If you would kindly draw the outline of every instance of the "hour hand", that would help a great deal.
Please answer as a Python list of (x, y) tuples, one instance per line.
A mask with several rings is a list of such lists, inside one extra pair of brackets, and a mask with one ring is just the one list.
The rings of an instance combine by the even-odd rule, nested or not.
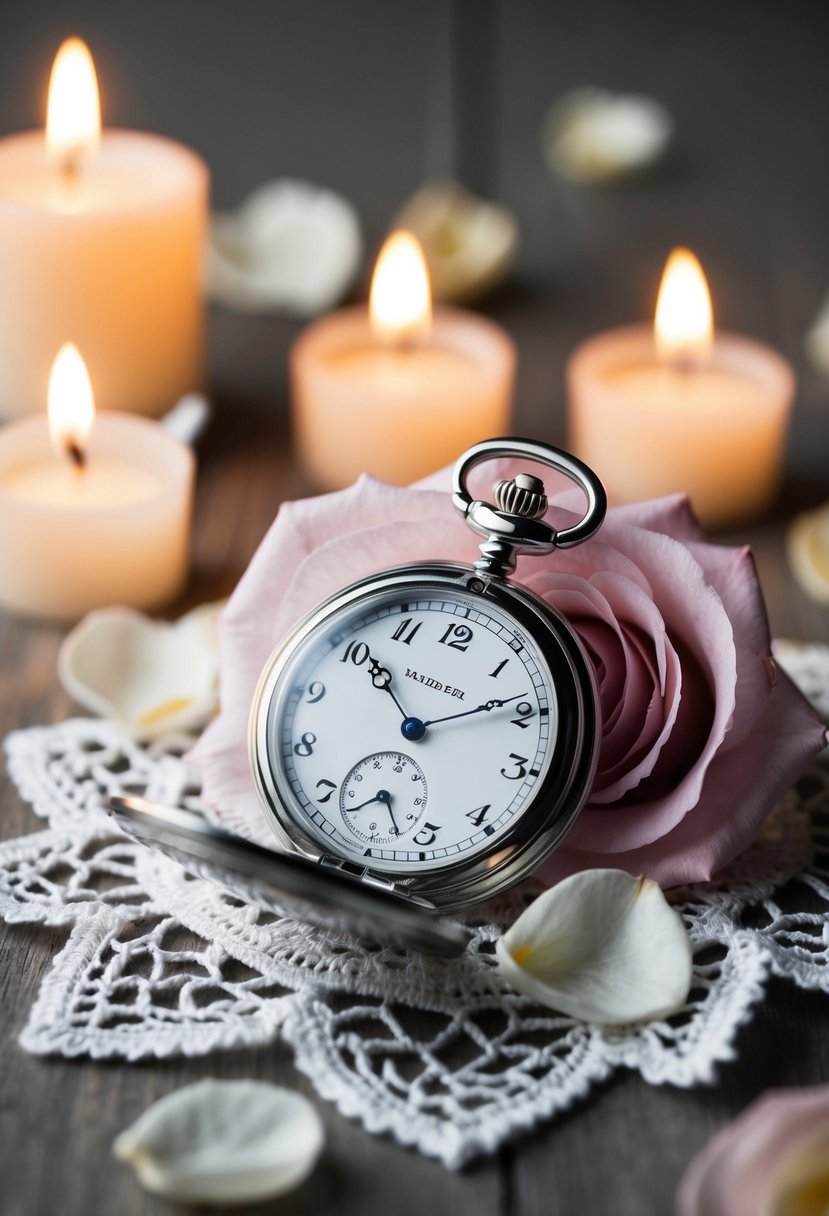
[(388, 693), (404, 719), (408, 717), (392, 687), (392, 674), (388, 669), (382, 666), (374, 656), (369, 655), (369, 672), (371, 676), (373, 686)]
[(347, 809), (350, 814), (358, 811), (369, 805), (379, 802), (385, 806), (389, 814), (392, 824), (397, 835), (399, 835), (400, 831), (395, 819), (392, 807), (392, 796), (390, 792), (384, 789), (380, 789), (376, 795), (355, 806), (348, 807)]

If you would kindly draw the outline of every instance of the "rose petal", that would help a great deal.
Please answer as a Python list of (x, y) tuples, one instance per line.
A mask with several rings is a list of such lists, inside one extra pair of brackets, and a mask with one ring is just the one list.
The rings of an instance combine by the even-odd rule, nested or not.
[[(272, 625), (272, 608), (280, 603), (294, 573), (303, 559), (329, 540), (378, 526), (378, 521), (389, 523), (435, 519), (445, 522), (447, 518), (446, 501), (444, 496), (392, 487), (365, 474), (354, 486), (342, 491), (298, 502), (284, 504), (271, 528), (259, 546), (220, 620), (224, 695), (229, 680), (239, 680), (252, 694), (263, 662), (277, 641)], [(228, 664), (224, 660), (224, 647), (236, 624), (244, 636), (244, 647)], [(337, 571), (343, 586), (357, 576), (349, 562), (349, 550), (346, 546), (340, 553)], [(398, 564), (406, 559), (405, 551), (400, 548)], [(253, 653), (249, 653), (249, 643), (253, 643)]]
[[(811, 1171), (812, 1151), (822, 1143), (824, 1171), (829, 1130), (829, 1085), (810, 1088), (769, 1091), (709, 1141), (691, 1163), (681, 1181), (677, 1193), (677, 1216), (784, 1216), (786, 1196)], [(793, 1210), (805, 1214), (810, 1210), (801, 1207)]]
[(658, 886), (649, 880), (635, 879), (618, 870), (594, 870), (575, 875), (540, 895), (496, 944), (497, 955), (505, 977), (515, 989), (545, 1005), (582, 1020), (614, 1025), (664, 1016), (680, 1008), (687, 998), (691, 980), (691, 946), (680, 917), (668, 904)]
[[(670, 791), (659, 790), (659, 794), (633, 808), (618, 808), (611, 824), (583, 816), (576, 825), (572, 841), (578, 848), (589, 834), (592, 847), (619, 852), (639, 848), (671, 831), (698, 802), (706, 774), (729, 729), (736, 702), (737, 667), (732, 628), (721, 600), (688, 548), (660, 534), (629, 527), (618, 540), (621, 549), (633, 546), (652, 586), (653, 599), (658, 605), (670, 635), (683, 643), (691, 661), (696, 664), (712, 691), (713, 711), (704, 746), (689, 756), (687, 769)], [(608, 541), (617, 539), (617, 527), (611, 520), (606, 528)], [(580, 548), (585, 551), (596, 543), (591, 541)]]
[(233, 215), (214, 215), (209, 226), (206, 254), (207, 289), (211, 297), (236, 310), (250, 313), (279, 311), (305, 319), (331, 308), (341, 299), (357, 277), (362, 256), (362, 241), (358, 217), (353, 207), (341, 196), (300, 180), (280, 179), (261, 184)]
[(584, 184), (599, 185), (639, 172), (660, 159), (670, 142), (673, 124), (670, 113), (660, 101), (647, 95), (613, 93), (595, 86), (585, 86), (575, 89), (558, 99), (546, 115), (542, 130), (542, 148), (549, 167), (572, 181)]
[[(709, 768), (699, 807), (693, 809), (675, 827), (640, 847), (615, 849), (613, 840), (603, 839), (604, 853), (593, 844), (612, 815), (602, 810), (582, 812), (563, 849), (554, 854), (535, 875), (549, 883), (588, 867), (619, 866), (634, 874), (646, 873), (663, 887), (708, 880), (751, 844), (765, 816), (790, 786), (795, 775), (819, 752), (825, 740), (825, 731), (806, 702), (781, 672), (760, 722), (738, 748), (714, 760)], [(637, 808), (613, 810), (613, 821), (641, 813)]]
[(799, 514), (790, 524), (786, 538), (786, 550), (790, 569), (802, 589), (818, 603), (829, 604), (829, 504), (824, 504), (816, 510)]
[(501, 205), (476, 197), (456, 181), (439, 181), (426, 182), (405, 204), (395, 219), (394, 227), (412, 231), (418, 239), (428, 260), (434, 298), (450, 301), (467, 301), (485, 293), (504, 277), (513, 262), (518, 242), (518, 226), (514, 214)]
[(763, 1216), (800, 1216), (825, 1216), (829, 1208), (829, 1120), (825, 1125), (814, 1132), (783, 1159), (779, 1171), (772, 1181), (772, 1195), (763, 1210)]
[[(664, 743), (668, 740), (678, 712), (680, 684), (679, 667), (673, 647), (666, 646), (665, 626), (649, 595), (620, 576), (599, 572), (587, 580), (570, 574), (542, 573), (532, 580), (532, 589), (561, 613), (572, 624), (601, 668), (599, 683), (603, 722), (603, 739), (597, 776), (590, 796), (591, 806), (616, 802), (652, 772)], [(595, 629), (597, 621), (605, 628)]]
[(65, 638), (58, 654), (58, 674), (64, 688), (77, 702), (93, 712), (118, 724), (130, 737), (148, 740), (176, 731), (201, 726), (218, 708), (219, 660), (216, 627), (220, 604), (205, 604), (187, 614), (174, 623), (153, 620), (134, 609), (115, 607), (90, 612)]
[(113, 1153), (133, 1167), (141, 1183), (150, 1191), (175, 1200), (214, 1206), (257, 1202), (293, 1190), (309, 1175), (321, 1151), (324, 1135), (321, 1121), (308, 1100), (292, 1091), (261, 1082), (204, 1080), (175, 1091), (152, 1106), (114, 1141)]

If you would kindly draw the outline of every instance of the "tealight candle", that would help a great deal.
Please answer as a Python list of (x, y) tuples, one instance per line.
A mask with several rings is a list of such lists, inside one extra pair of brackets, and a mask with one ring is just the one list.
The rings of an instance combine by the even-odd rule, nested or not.
[(194, 461), (191, 450), (152, 420), (120, 414), (102, 414), (95, 419), (91, 382), (77, 349), (67, 343), (55, 359), (49, 384), (49, 420), (43, 414), (13, 421), (0, 430), (0, 605), (14, 612), (59, 620), (76, 619), (93, 608), (115, 603), (150, 609), (178, 596), (186, 582)]
[(86, 47), (75, 38), (61, 48), (52, 73), (46, 132), (22, 133), (0, 141), (0, 415), (13, 416), (42, 410), (51, 359), (68, 334), (84, 350), (100, 401), (109, 409), (159, 414), (202, 383), (201, 259), (206, 218), (208, 175), (205, 165), (193, 152), (167, 139), (136, 132), (102, 131), (94, 67)]
[(748, 337), (714, 331), (710, 296), (701, 266), (687, 250), (675, 250), (668, 261), (659, 294), (655, 327), (632, 326), (600, 334), (577, 347), (568, 364), (569, 448), (594, 468), (605, 484), (611, 502), (624, 503), (685, 490), (701, 522), (712, 527), (738, 522), (759, 514), (771, 504), (778, 490), (789, 413), (796, 386), (793, 368), (776, 351)]
[(411, 234), (401, 232), (391, 236), (382, 250), (373, 279), (369, 306), (341, 310), (308, 327), (294, 345), (291, 356), (294, 433), (301, 461), (312, 481), (323, 489), (341, 489), (367, 470), (394, 484), (407, 484), (453, 461), (467, 447), (478, 440), (508, 432), (515, 364), (514, 344), (495, 323), (465, 311), (443, 308), (432, 314), (428, 274), (422, 252)]

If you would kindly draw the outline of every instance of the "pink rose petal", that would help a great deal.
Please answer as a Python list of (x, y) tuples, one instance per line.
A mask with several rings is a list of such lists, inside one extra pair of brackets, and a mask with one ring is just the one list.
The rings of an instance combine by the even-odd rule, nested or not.
[(820, 1130), (829, 1128), (829, 1085), (810, 1088), (770, 1090), (756, 1101), (737, 1119), (715, 1135), (692, 1161), (681, 1181), (677, 1193), (677, 1216), (756, 1216), (766, 1210), (775, 1188), (776, 1177), (792, 1152), (811, 1141)]

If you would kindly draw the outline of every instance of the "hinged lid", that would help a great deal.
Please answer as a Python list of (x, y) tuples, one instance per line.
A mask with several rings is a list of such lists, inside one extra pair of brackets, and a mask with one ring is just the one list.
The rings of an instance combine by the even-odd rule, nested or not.
[(168, 855), (196, 875), (221, 885), (239, 898), (282, 916), (291, 917), (323, 928), (344, 930), (360, 937), (389, 941), (448, 958), (463, 953), (469, 937), (461, 927), (440, 919), (432, 903), (370, 875), (361, 876), (342, 863), (327, 857), (315, 862), (301, 856), (268, 849), (219, 828), (192, 811), (155, 804), (142, 799), (114, 797), (110, 802), (110, 815), (133, 838)]

